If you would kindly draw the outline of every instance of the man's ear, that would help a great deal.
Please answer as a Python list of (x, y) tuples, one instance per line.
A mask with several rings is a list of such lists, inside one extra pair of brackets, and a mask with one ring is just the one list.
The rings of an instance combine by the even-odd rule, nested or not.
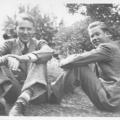
[(35, 34), (35, 28), (33, 28), (32, 32), (33, 30), (33, 34)]

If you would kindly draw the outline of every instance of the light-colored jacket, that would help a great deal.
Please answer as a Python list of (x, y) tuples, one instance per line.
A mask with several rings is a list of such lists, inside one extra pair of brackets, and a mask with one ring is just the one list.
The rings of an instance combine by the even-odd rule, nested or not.
[[(25, 84), (24, 82), (23, 90), (27, 88), (33, 84), (37, 83), (37, 82), (42, 84), (46, 86), (47, 85), (46, 80), (47, 72), (46, 68), (47, 70), (47, 64), (45, 63), (41, 63), (39, 62), (35, 64), (28, 62), (24, 62), (20, 64), (20, 72), (14, 72), (13, 70), (14, 77), (20, 81), (22, 80), (26, 80)], [(44, 56), (44, 53), (49, 53), (49, 54), (52, 58), (53, 53), (53, 49), (49, 47), (46, 41), (44, 40), (39, 40), (39, 41), (35, 39), (31, 39), (29, 43), (28, 44), (28, 49), (29, 47), (28, 53), (33, 53), (37, 55), (38, 61)], [(23, 43), (18, 39), (11, 39), (6, 41), (5, 41), (0, 44), (0, 56), (2, 56), (8, 54), (22, 55), (22, 51), (24, 48)], [(6, 73), (5, 66), (2, 66), (0, 72), (0, 84), (4, 82), (6, 80), (13, 78), (13, 75), (12, 77), (10, 73), (9, 75), (9, 71), (7, 72)], [(35, 71), (31, 73), (31, 68), (35, 69)], [(29, 74), (28, 76), (28, 72), (30, 72)], [(27, 76), (27, 81), (26, 79)], [(33, 77), (35, 78), (32, 78)]]

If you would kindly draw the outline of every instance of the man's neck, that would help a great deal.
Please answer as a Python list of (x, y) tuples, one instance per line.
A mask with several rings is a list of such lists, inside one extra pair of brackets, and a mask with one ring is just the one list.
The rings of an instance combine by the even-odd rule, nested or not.
[(30, 43), (30, 41), (25, 42), (21, 41), (22, 44), (27, 44), (28, 47)]

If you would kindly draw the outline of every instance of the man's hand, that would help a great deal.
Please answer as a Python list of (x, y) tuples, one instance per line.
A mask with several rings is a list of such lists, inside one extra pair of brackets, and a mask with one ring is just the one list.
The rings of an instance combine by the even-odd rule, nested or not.
[(60, 67), (62, 67), (66, 66), (71, 63), (73, 63), (75, 58), (76, 58), (76, 54), (72, 54), (74, 55), (71, 55), (64, 59), (60, 61)]
[(8, 56), (10, 57), (7, 58), (8, 62), (9, 69), (16, 71), (20, 69), (17, 68), (19, 68), (19, 64), (20, 64), (18, 60), (16, 58)]
[(74, 54), (72, 55), (71, 55), (66, 58), (62, 60), (61, 60), (59, 65), (61, 68), (68, 69), (72, 67), (75, 67), (75, 63), (78, 61), (78, 57), (80, 57), (79, 54)]

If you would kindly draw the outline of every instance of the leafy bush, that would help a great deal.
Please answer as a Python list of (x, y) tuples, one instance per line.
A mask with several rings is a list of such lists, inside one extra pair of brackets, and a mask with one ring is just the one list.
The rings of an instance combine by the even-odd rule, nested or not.
[(71, 26), (69, 27), (64, 27), (60, 29), (59, 30), (56, 34), (53, 40), (54, 41), (56, 45), (56, 49), (59, 50), (60, 50), (61, 54), (65, 55), (65, 56), (70, 54), (83, 52), (84, 50), (88, 50), (92, 49), (92, 46), (90, 42), (87, 30), (88, 24), (92, 21), (88, 18), (87, 18), (83, 21), (77, 22)]

